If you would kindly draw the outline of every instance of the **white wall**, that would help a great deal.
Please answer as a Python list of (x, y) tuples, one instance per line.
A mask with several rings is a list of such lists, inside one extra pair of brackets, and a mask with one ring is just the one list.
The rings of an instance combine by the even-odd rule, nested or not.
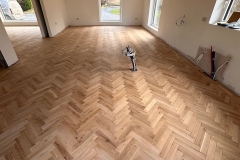
[(66, 10), (65, 0), (40, 0), (42, 6), (43, 12), (46, 22), (47, 27), (49, 32), (49, 36), (52, 37), (53, 37), (62, 31), (67, 27), (69, 26), (69, 23)]
[[(122, 0), (122, 22), (114, 22), (108, 23), (104, 22), (100, 22), (99, 9), (99, 5), (98, 0), (65, 0), (67, 11), (70, 26), (74, 26), (93, 25), (141, 25), (142, 23), (142, 10), (143, 0)], [(76, 19), (79, 18), (79, 20)]]
[(8, 65), (9, 66), (10, 66), (17, 62), (18, 60), (18, 58), (9, 38), (5, 29), (1, 20), (0, 18), (0, 43), (1, 41), (0, 45), (0, 49)]
[[(150, 0), (144, 0), (143, 15), (143, 26), (151, 32), (165, 41), (171, 46), (178, 50), (191, 60), (195, 59), (199, 46), (203, 46), (210, 47), (211, 45), (215, 46), (217, 52), (232, 58), (226, 69), (224, 73), (224, 80), (221, 82), (238, 94), (240, 94), (240, 73), (238, 70), (240, 66), (240, 52), (239, 54), (240, 31), (237, 31), (209, 24), (208, 23), (212, 13), (216, 0), (180, 0), (163, 0), (162, 14), (161, 15), (159, 30), (155, 31), (149, 27), (147, 23), (149, 10)], [(180, 27), (176, 25), (176, 20), (185, 14), (186, 16), (184, 25)], [(208, 18), (207, 22), (203, 22), (201, 18), (206, 17)]]

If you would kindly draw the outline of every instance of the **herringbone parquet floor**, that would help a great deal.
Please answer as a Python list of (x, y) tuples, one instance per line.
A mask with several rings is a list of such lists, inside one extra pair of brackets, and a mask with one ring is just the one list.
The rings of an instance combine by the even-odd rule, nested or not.
[[(97, 26), (95, 27), (72, 27), (68, 28), (54, 38), (42, 39), (38, 27), (12, 27), (6, 28), (12, 41), (20, 61), (9, 69), (0, 69), (0, 160), (17, 159), (34, 159), (38, 160), (53, 159), (83, 160), (94, 159), (99, 160), (103, 159), (108, 160), (116, 159), (120, 160), (137, 159), (147, 160), (156, 159), (191, 159), (195, 160), (202, 159), (216, 160), (225, 159), (240, 159), (240, 98), (217, 82), (212, 81), (202, 73), (192, 64), (168, 46), (141, 27), (127, 27)], [(133, 46), (137, 52), (137, 72), (130, 71), (131, 65), (130, 59), (122, 56), (121, 51), (127, 45)]]

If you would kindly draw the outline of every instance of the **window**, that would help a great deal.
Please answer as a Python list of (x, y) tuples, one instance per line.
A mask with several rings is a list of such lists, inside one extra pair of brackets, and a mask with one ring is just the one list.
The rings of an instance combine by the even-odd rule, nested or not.
[(153, 13), (150, 13), (151, 18), (150, 16), (150, 21), (151, 19), (150, 23), (150, 27), (151, 26), (155, 28), (158, 29), (160, 19), (161, 13), (162, 4), (163, 0), (152, 0), (152, 10), (149, 11)]
[(226, 1), (226, 2), (224, 7), (226, 7), (225, 12), (222, 19), (224, 20), (222, 21), (228, 21), (228, 20), (231, 16), (233, 13), (233, 12), (240, 11), (240, 0), (230, 0)]
[(2, 20), (6, 22), (15, 21), (26, 21), (35, 22), (37, 21), (36, 17), (31, 0), (0, 0), (0, 12)]
[(103, 22), (117, 22), (121, 21), (121, 0), (99, 0), (101, 1), (100, 4), (100, 21)]

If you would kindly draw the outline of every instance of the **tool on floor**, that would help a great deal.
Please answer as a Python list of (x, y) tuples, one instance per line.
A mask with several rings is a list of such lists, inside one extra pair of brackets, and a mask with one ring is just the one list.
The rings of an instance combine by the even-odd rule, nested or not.
[(133, 68), (132, 71), (137, 71), (136, 62), (136, 56), (135, 58), (136, 52), (132, 47), (128, 46), (122, 51), (122, 52), (124, 56), (132, 58), (131, 59), (132, 64)]
[[(231, 60), (226, 60), (222, 62), (221, 63), (219, 66), (219, 61), (216, 65), (215, 60), (215, 59), (217, 55), (213, 46), (211, 46), (210, 51), (210, 59), (209, 57), (210, 62), (210, 68), (209, 72), (203, 72), (212, 79), (215, 80), (217, 79), (217, 77), (221, 71), (230, 61)], [(206, 49), (203, 53), (198, 56), (196, 60), (196, 64), (198, 65), (201, 60), (202, 60), (204, 55), (207, 54), (208, 51)], [(209, 63), (209, 61), (207, 62), (205, 63)], [(209, 64), (205, 64), (207, 65)]]
[(213, 47), (211, 45), (211, 55), (210, 53), (211, 59), (211, 70), (210, 77), (213, 79), (215, 72), (215, 51)]

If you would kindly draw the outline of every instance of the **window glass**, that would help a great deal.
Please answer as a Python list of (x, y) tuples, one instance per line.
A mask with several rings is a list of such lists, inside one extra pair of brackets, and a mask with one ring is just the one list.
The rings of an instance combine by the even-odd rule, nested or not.
[(227, 20), (226, 21), (230, 18), (234, 11), (235, 12), (240, 11), (240, 0), (229, 0), (228, 2), (227, 0), (228, 6), (226, 10), (225, 14), (223, 18), (223, 20)]
[(121, 0), (101, 0), (100, 8), (101, 14), (101, 18), (100, 16), (101, 21), (121, 21)]
[(35, 22), (37, 21), (36, 17), (32, 4), (31, 0), (0, 0), (0, 13), (2, 17), (4, 17), (3, 21), (31, 21)]
[(154, 9), (153, 10), (152, 25), (153, 27), (158, 28), (161, 14), (161, 9), (163, 0), (155, 0)]

